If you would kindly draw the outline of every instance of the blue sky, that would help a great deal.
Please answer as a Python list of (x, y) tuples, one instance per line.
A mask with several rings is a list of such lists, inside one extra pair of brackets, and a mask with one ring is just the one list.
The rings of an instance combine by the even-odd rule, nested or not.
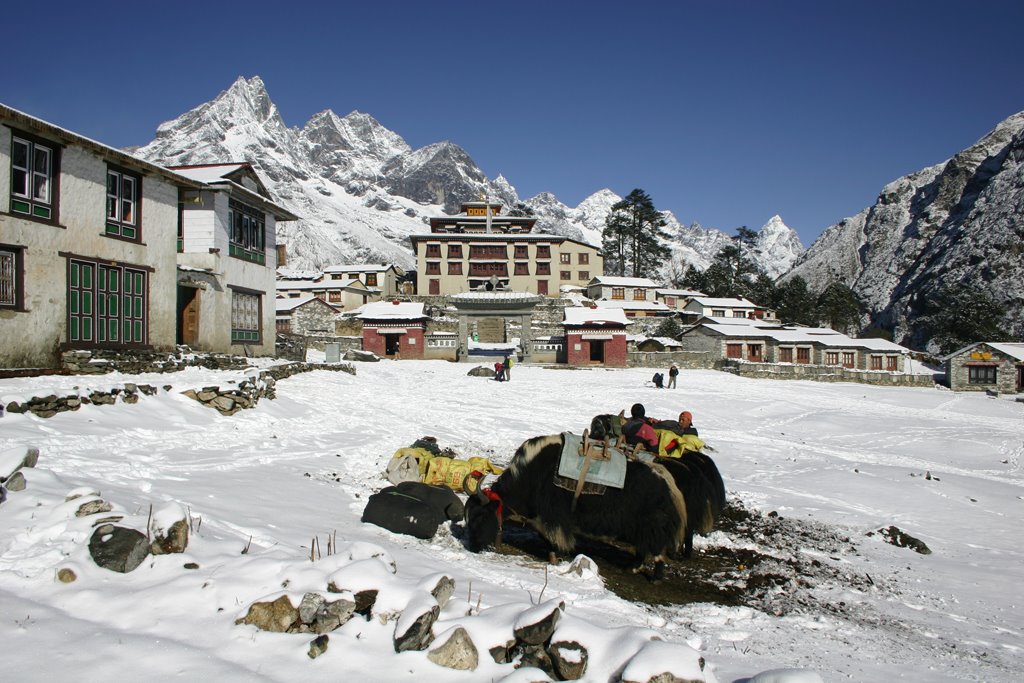
[(827, 226), (872, 204), (885, 182), (944, 160), (978, 140), (1004, 118), (1024, 109), (1024, 3), (999, 1), (693, 2), (518, 1), (514, 2), (226, 2), (174, 2), (49, 3), (43, 18), (39, 4), (17, 3), (5, 10), (7, 66), (0, 72), (0, 101), (116, 147), (151, 141), (159, 124), (213, 98), (240, 76), (260, 75), (288, 125), (300, 126), (319, 110), (368, 112), (415, 147), (449, 139), (464, 148), (490, 178), (502, 173), (524, 198), (549, 190), (570, 207), (605, 186), (623, 196), (638, 186), (681, 221), (732, 231), (742, 224), (756, 229), (778, 212), (808, 245)]

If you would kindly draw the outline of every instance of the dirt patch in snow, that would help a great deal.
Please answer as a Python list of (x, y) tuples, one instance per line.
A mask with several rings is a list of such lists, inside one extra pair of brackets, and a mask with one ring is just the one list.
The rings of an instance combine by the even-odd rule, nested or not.
[[(715, 531), (695, 548), (693, 557), (671, 559), (666, 566), (665, 580), (652, 583), (648, 569), (635, 573), (633, 555), (621, 548), (585, 541), (577, 549), (596, 560), (608, 588), (624, 599), (655, 605), (679, 605), (700, 602), (729, 606), (748, 606), (766, 613), (780, 616), (796, 612), (844, 611), (845, 604), (826, 603), (815, 597), (814, 589), (824, 586), (867, 590), (874, 580), (866, 574), (851, 573), (842, 567), (843, 556), (858, 553), (850, 538), (825, 525), (753, 511), (737, 500), (726, 507)], [(516, 555), (530, 555), (542, 560), (546, 557), (546, 545), (533, 529), (509, 524), (506, 528), (501, 553)]]

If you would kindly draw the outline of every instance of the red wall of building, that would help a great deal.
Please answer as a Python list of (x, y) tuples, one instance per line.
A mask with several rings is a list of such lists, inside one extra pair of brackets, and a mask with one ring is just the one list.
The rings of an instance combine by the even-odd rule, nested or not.
[[(578, 366), (591, 365), (590, 354), (590, 341), (582, 338), (583, 331), (568, 331), (567, 335), (566, 348), (567, 364), (571, 366)], [(627, 367), (628, 352), (625, 334), (613, 334), (613, 339), (604, 341), (604, 367)], [(598, 330), (594, 333), (603, 333)], [(580, 349), (576, 350), (578, 344)]]
[[(422, 326), (418, 327), (406, 326), (407, 332), (399, 335), (399, 351), (401, 359), (422, 359), (424, 354), (424, 330)], [(376, 327), (363, 325), (363, 350), (371, 352), (383, 358), (386, 354), (386, 335), (380, 334)]]

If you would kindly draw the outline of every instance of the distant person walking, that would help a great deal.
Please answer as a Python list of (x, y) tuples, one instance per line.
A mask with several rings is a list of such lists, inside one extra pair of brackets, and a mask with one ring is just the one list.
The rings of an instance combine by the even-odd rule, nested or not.
[(504, 378), (506, 381), (510, 381), (510, 372), (512, 365), (512, 360), (510, 355), (506, 355), (503, 360)]
[(669, 379), (668, 384), (668, 388), (675, 389), (677, 384), (677, 377), (679, 373), (679, 370), (676, 364), (673, 363), (670, 368), (668, 372)]

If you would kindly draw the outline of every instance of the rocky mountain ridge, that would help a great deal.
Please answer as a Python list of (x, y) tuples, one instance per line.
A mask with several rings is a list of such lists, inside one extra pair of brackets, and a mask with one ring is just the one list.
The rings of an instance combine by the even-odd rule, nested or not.
[[(317, 269), (333, 264), (385, 261), (411, 268), (415, 263), (407, 236), (426, 231), (428, 217), (456, 213), (462, 202), (486, 195), (511, 207), (521, 203), (530, 208), (538, 219), (536, 230), (599, 245), (609, 208), (622, 197), (607, 189), (597, 191), (573, 209), (546, 192), (523, 201), (506, 178), (488, 179), (463, 148), (447, 140), (415, 149), (368, 114), (356, 111), (341, 117), (328, 109), (316, 114), (302, 128), (287, 128), (260, 77), (240, 78), (216, 98), (159, 126), (155, 140), (131, 151), (158, 164), (176, 165), (247, 161), (254, 165), (277, 200), (303, 219), (278, 226), (278, 239), (287, 246), (290, 268)], [(684, 225), (670, 212), (665, 212), (673, 255), (661, 274), (668, 281), (688, 266), (705, 269), (719, 249), (732, 240), (726, 233), (696, 224)], [(773, 276), (783, 274), (804, 250), (797, 236), (776, 215), (761, 229), (753, 258)]]
[(836, 281), (850, 286), (862, 299), (868, 309), (862, 321), (864, 329), (874, 327), (892, 331), (895, 340), (920, 349), (928, 342), (913, 322), (922, 312), (925, 301), (943, 287), (955, 286), (984, 292), (1006, 308), (1004, 328), (1018, 338), (1024, 338), (1024, 111), (1007, 118), (977, 143), (946, 161), (900, 178), (884, 186), (875, 204), (827, 229), (784, 277), (802, 276), (816, 292)]

